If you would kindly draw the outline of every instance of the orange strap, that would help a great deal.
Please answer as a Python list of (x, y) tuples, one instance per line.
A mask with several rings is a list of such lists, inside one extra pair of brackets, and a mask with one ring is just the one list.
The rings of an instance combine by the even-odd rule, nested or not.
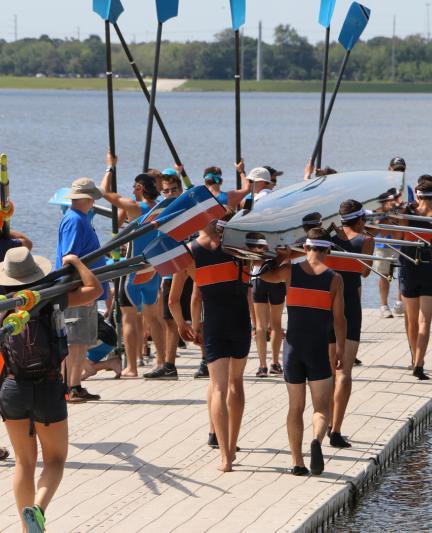
[(5, 364), (5, 360), (3, 355), (0, 351), (0, 375), (2, 374)]
[[(196, 268), (195, 281), (198, 287), (201, 287), (219, 283), (235, 281), (239, 279), (239, 266), (231, 261), (223, 263)], [(248, 283), (249, 279), (248, 275), (244, 272), (242, 272), (242, 280), (244, 283)]]
[(410, 241), (413, 242), (418, 241), (417, 235), (419, 237), (420, 237), (428, 242), (432, 242), (432, 234), (430, 233), (425, 233), (417, 232), (413, 233), (405, 232), (404, 235), (404, 240)]
[(288, 306), (304, 307), (308, 308), (328, 310), (332, 310), (332, 300), (331, 293), (327, 291), (321, 290), (301, 288), (294, 287), (290, 287), (287, 293), (286, 302)]
[(358, 260), (349, 258), (337, 257), (328, 256), (324, 261), (325, 265), (334, 270), (345, 272), (350, 272), (359, 274), (363, 273), (364, 267)]

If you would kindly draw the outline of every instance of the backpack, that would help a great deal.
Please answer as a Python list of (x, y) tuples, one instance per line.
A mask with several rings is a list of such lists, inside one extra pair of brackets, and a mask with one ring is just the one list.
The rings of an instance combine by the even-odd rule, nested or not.
[(49, 303), (41, 307), (37, 316), (32, 316), (21, 334), (6, 337), (1, 346), (1, 351), (4, 356), (8, 373), (12, 374), (16, 380), (37, 381), (43, 380), (50, 374), (60, 371), (61, 365), (68, 353), (66, 330), (64, 324), (63, 314), (58, 305)]

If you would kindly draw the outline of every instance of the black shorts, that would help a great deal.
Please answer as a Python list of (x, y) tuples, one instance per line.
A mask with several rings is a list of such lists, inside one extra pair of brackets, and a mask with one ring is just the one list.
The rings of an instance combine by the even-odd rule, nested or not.
[(432, 296), (432, 272), (429, 265), (418, 265), (420, 266), (406, 267), (402, 267), (400, 270), (400, 288), (402, 296), (406, 298), (417, 298), (421, 296)]
[(269, 303), (272, 305), (279, 305), (285, 303), (286, 293), (286, 285), (284, 282), (278, 283), (273, 283), (267, 282), (259, 278), (253, 279), (252, 287), (253, 303)]
[[(362, 309), (360, 296), (354, 295), (345, 299), (345, 315), (347, 323), (347, 334), (346, 339), (356, 342), (360, 342), (362, 322)], [(329, 333), (329, 343), (332, 344), (336, 343), (336, 335), (332, 326)]]
[[(191, 321), (191, 300), (193, 288), (193, 282), (192, 278), (188, 277), (186, 281), (182, 292), (181, 299), (180, 304), (181, 302), (182, 313), (185, 321)], [(163, 318), (167, 320), (174, 319), (170, 311), (168, 303), (170, 291), (172, 283), (172, 279), (164, 279), (162, 283), (163, 312)]]
[(60, 378), (47, 380), (36, 383), (25, 381), (16, 381), (10, 378), (6, 378), (2, 385), (0, 392), (0, 412), (4, 420), (22, 420), (27, 419), (47, 425), (65, 420), (68, 416), (65, 396), (67, 388)]
[(204, 345), (205, 359), (207, 363), (211, 363), (219, 359), (227, 358), (242, 359), (247, 357), (249, 353), (251, 344), (251, 327), (248, 331), (236, 332), (236, 335), (229, 336), (220, 332), (209, 332), (204, 331)]
[(332, 373), (328, 351), (328, 344), (325, 339), (319, 343), (312, 341), (306, 344), (303, 339), (297, 342), (289, 341), (285, 338), (283, 349), (283, 364), (284, 378), (287, 383), (294, 384), (302, 384), (307, 381), (317, 381), (332, 378)]

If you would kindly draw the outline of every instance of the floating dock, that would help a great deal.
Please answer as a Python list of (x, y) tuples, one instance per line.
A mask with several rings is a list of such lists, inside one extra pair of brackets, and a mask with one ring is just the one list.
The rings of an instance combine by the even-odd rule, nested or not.
[[(104, 532), (116, 533), (215, 532), (284, 532), (320, 530), (382, 471), (429, 424), (432, 414), (432, 382), (418, 382), (407, 369), (410, 359), (403, 318), (381, 319), (376, 309), (364, 312), (363, 340), (359, 356), (364, 365), (355, 368), (353, 390), (343, 431), (351, 440), (353, 448), (342, 450), (330, 448), (327, 437), (324, 442), (325, 472), (319, 477), (295, 477), (289, 474), (290, 460), (285, 423), (288, 403), (287, 392), (282, 377), (255, 378), (258, 361), (255, 349), (251, 353), (245, 376), (246, 407), (234, 472), (226, 474), (218, 472), (219, 453), (206, 445), (208, 430), (206, 399), (207, 380), (194, 380), (192, 376), (199, 363), (199, 352), (194, 348), (182, 351), (178, 361), (179, 381), (111, 380), (112, 373), (101, 373), (85, 383), (92, 393), (101, 393), (102, 401), (70, 406), (70, 449), (63, 482), (47, 513), (47, 531), (67, 533)], [(11, 452), (11, 458), (0, 464), (0, 529), (1, 533), (20, 532), (12, 489), (13, 456)], [(308, 396), (304, 448), (307, 453), (311, 437), (311, 405)], [(0, 445), (8, 444), (4, 425), (0, 423)], [(430, 354), (425, 367), (432, 368)]]

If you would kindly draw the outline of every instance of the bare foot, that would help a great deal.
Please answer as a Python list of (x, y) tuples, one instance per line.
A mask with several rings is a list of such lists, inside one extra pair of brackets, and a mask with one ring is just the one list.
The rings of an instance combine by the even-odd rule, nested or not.
[(115, 376), (114, 379), (118, 379), (121, 377), (122, 373), (121, 362), (119, 358), (114, 358), (110, 360), (109, 359), (110, 370), (114, 371), (115, 372)]
[(83, 372), (82, 370), (81, 380), (85, 380), (94, 375), (98, 372), (96, 370), (94, 367), (94, 363), (92, 363), (87, 359), (86, 358), (84, 365)]
[(133, 378), (138, 377), (138, 373), (135, 371), (130, 370), (127, 368), (126, 368), (121, 372), (121, 376), (125, 378)]
[(222, 463), (217, 467), (219, 471), (226, 472), (232, 472), (232, 463)]

